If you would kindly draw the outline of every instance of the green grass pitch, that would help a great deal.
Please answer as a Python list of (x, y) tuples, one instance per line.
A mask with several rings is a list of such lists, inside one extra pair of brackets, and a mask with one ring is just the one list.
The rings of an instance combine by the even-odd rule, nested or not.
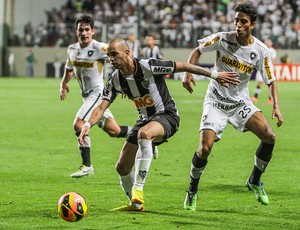
[[(273, 158), (261, 180), (270, 199), (269, 206), (262, 206), (256, 200), (254, 195), (245, 188), (244, 184), (252, 170), (254, 153), (259, 143), (258, 139), (251, 133), (240, 133), (229, 126), (225, 130), (221, 141), (215, 144), (199, 188), (198, 208), (196, 212), (183, 211), (183, 203), (189, 180), (189, 171), (191, 158), (198, 145), (198, 129), (207, 82), (198, 82), (192, 95), (185, 90), (177, 80), (167, 82), (172, 95), (175, 99), (181, 116), (181, 126), (177, 134), (159, 147), (160, 157), (153, 161), (145, 188), (145, 205), (146, 211), (142, 213), (113, 212), (109, 210), (127, 202), (119, 184), (119, 180), (114, 166), (125, 139), (111, 138), (97, 127), (91, 129), (92, 149), (92, 162), (95, 168), (95, 176), (78, 179), (68, 177), (81, 164), (72, 124), (73, 119), (81, 103), (79, 88), (75, 79), (70, 82), (70, 92), (66, 101), (59, 101), (59, 79), (37, 78), (33, 79), (17, 78), (0, 78), (0, 138), (0, 154), (1, 158), (0, 177), (0, 229), (167, 229), (300, 229), (300, 185), (299, 143), (300, 83), (279, 82), (280, 100), (280, 107), (285, 119), (282, 127), (276, 128), (276, 120), (271, 119), (271, 106), (266, 104), (267, 88), (263, 87), (258, 104), (276, 132), (277, 138)], [(75, 223), (64, 222), (58, 215), (56, 205), (60, 196), (69, 191), (75, 191), (82, 194), (87, 199), (88, 209), (87, 217)], [(119, 124), (133, 125), (137, 117), (133, 104), (127, 99), (117, 98), (111, 109)], [(250, 82), (250, 93), (254, 91), (254, 82)]]

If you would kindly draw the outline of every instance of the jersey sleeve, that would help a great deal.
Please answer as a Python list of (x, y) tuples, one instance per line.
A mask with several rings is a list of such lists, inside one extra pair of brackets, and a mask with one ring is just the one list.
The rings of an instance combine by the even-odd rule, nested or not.
[(258, 67), (258, 71), (261, 73), (262, 77), (263, 80), (265, 84), (269, 84), (275, 80), (274, 71), (274, 67), (272, 63), (271, 54), (269, 50), (266, 50), (266, 52), (264, 52), (262, 57), (262, 61), (258, 62), (261, 64)]
[(221, 38), (221, 33), (216, 33), (202, 39), (200, 39), (198, 40), (199, 46), (198, 46), (200, 53), (209, 52), (209, 51), (218, 50), (220, 44)]
[(104, 100), (108, 100), (111, 104), (114, 101), (118, 93), (115, 87), (114, 86), (113, 82), (114, 74), (111, 74), (111, 75), (108, 79), (104, 87), (103, 92), (102, 99)]
[(149, 59), (145, 61), (148, 62), (148, 68), (152, 73), (154, 75), (162, 75), (171, 74), (175, 72), (176, 68), (175, 62), (170, 60), (165, 60), (153, 59)]
[(108, 44), (106, 43), (100, 42), (100, 52), (99, 59), (108, 59), (108, 57), (106, 53), (107, 52)]
[(65, 67), (67, 70), (73, 70), (73, 66), (71, 61), (70, 58), (70, 47), (68, 47), (67, 52), (67, 58), (66, 62)]

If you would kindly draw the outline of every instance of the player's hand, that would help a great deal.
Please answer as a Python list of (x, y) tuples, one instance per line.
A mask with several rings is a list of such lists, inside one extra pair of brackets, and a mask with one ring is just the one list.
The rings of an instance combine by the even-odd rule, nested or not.
[(192, 85), (191, 85), (192, 83), (195, 87), (196, 85), (196, 83), (194, 78), (192, 74), (187, 72), (183, 74), (185, 75), (184, 76), (182, 80), (182, 84), (185, 89), (189, 92), (192, 93), (193, 91)]
[(66, 88), (62, 88), (61, 86), (60, 91), (60, 98), (61, 100), (65, 100), (68, 92), (69, 92), (69, 88), (67, 85)]
[(273, 120), (276, 116), (278, 120), (277, 122), (277, 126), (280, 127), (283, 123), (283, 117), (280, 111), (280, 110), (275, 108), (275, 110), (273, 107), (272, 118)]
[(229, 84), (236, 85), (238, 85), (241, 81), (238, 79), (239, 75), (238, 73), (232, 72), (218, 72), (218, 77), (215, 79), (218, 83), (227, 88), (229, 88)]
[(78, 138), (78, 142), (80, 145), (85, 146), (88, 144), (85, 140), (85, 137), (89, 135), (88, 134), (90, 129), (91, 128), (85, 125), (82, 127), (82, 128), (81, 132)]

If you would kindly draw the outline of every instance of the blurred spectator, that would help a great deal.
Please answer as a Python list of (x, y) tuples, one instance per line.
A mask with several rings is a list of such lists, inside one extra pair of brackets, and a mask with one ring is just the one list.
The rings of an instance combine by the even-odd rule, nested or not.
[(142, 52), (143, 58), (148, 59), (152, 58), (159, 59), (163, 60), (164, 58), (163, 54), (159, 46), (155, 45), (155, 40), (153, 35), (149, 34), (146, 36), (146, 40), (147, 46), (142, 49)]
[[(139, 36), (143, 37), (150, 33), (160, 35), (156, 38), (161, 41), (161, 47), (178, 47), (185, 48), (194, 47), (197, 43), (197, 39), (221, 30), (228, 31), (232, 29), (234, 14), (233, 8), (239, 0), (220, 0), (216, 1), (198, 0), (87, 0), (68, 0), (58, 9), (53, 9), (45, 12), (47, 16), (47, 23), (45, 27), (48, 31), (46, 35), (47, 39), (41, 39), (40, 35), (34, 42), (34, 33), (37, 29), (33, 29), (31, 23), (27, 23), (24, 28), (24, 38), (26, 47), (35, 44), (42, 46), (65, 45), (64, 40), (65, 33), (61, 32), (64, 28), (71, 29), (76, 17), (83, 13), (87, 13), (93, 16), (95, 20), (95, 26), (98, 32), (94, 37), (103, 40), (108, 40), (118, 36), (127, 37), (128, 30), (132, 30), (139, 26), (140, 32)], [(271, 37), (277, 48), (300, 48), (300, 0), (250, 0), (253, 4), (257, 6), (258, 13), (257, 28), (255, 32), (256, 37), (262, 40)], [(76, 39), (73, 33), (71, 41)], [(140, 24), (136, 25), (139, 18)], [(108, 26), (103, 27), (103, 23)], [(108, 28), (103, 31), (102, 28)]]
[(127, 42), (131, 53), (131, 57), (135, 58), (139, 58), (141, 50), (140, 49), (140, 44), (139, 40), (137, 40), (134, 33), (129, 33), (128, 36), (128, 40)]
[(34, 77), (34, 65), (36, 61), (34, 54), (32, 50), (33, 49), (28, 49), (26, 55), (25, 53), (26, 65), (26, 76), (29, 77)]

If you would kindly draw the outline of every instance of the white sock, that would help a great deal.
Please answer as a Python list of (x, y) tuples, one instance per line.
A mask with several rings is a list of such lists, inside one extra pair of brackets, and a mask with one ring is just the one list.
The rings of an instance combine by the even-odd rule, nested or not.
[(134, 181), (134, 171), (132, 170), (128, 175), (124, 176), (119, 175), (120, 180), (120, 184), (122, 188), (129, 200), (131, 200), (132, 194), (132, 189)]
[(143, 187), (145, 183), (146, 178), (151, 164), (153, 156), (152, 147), (152, 141), (150, 140), (145, 139), (142, 139), (138, 140), (138, 146), (139, 146), (136, 157), (135, 164), (135, 179), (134, 183), (133, 188), (137, 188), (143, 191)]

